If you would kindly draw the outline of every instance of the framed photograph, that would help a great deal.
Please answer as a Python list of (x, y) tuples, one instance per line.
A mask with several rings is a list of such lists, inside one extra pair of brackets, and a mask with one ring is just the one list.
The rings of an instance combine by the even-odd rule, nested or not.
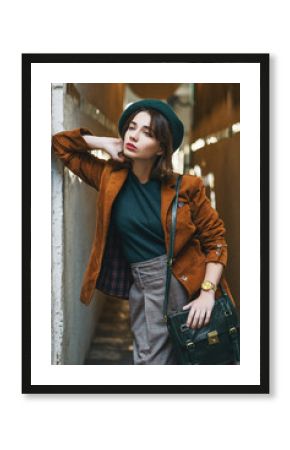
[[(269, 393), (269, 54), (22, 54), (22, 393), (83, 393), (102, 394), (151, 393), (232, 394)], [(224, 340), (231, 341), (233, 332), (239, 331), (239, 345), (234, 341), (232, 359), (201, 361), (192, 356), (190, 360), (179, 362), (173, 356), (170, 337), (163, 341), (167, 328), (166, 321), (160, 320), (166, 289), (165, 277), (169, 266), (172, 271), (170, 301), (177, 299), (177, 310), (187, 304), (191, 322), (186, 329), (202, 330), (213, 319), (218, 297), (225, 293), (237, 313), (239, 325), (222, 332), (215, 329), (206, 335), (205, 351), (215, 355), (221, 351)], [(177, 220), (173, 257), (169, 260), (171, 212), (175, 198), (178, 175), (182, 176), (179, 195), (176, 202)], [(197, 339), (187, 341), (187, 348), (198, 347)]]

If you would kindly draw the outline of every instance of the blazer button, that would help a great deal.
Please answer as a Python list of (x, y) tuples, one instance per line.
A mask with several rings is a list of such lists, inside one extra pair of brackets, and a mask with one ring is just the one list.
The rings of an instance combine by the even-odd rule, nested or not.
[(185, 281), (189, 278), (185, 275), (182, 275), (181, 278), (182, 279)]

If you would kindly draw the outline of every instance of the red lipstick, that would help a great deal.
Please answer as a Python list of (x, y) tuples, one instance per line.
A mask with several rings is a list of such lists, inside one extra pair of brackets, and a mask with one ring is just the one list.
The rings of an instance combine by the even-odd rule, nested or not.
[(136, 150), (137, 149), (133, 144), (129, 143), (128, 144), (127, 142), (126, 147), (131, 150)]

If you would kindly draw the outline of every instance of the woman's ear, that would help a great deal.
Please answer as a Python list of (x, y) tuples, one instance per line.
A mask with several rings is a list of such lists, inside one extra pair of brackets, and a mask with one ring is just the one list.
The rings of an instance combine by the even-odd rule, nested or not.
[(160, 151), (157, 152), (156, 155), (160, 155), (164, 154), (164, 148), (163, 150), (160, 146)]

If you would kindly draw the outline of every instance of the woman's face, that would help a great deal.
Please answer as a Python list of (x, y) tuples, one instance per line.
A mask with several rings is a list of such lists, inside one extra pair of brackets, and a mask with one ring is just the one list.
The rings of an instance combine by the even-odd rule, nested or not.
[(124, 136), (124, 155), (134, 160), (151, 159), (155, 159), (155, 157), (163, 153), (159, 143), (154, 136), (153, 130), (150, 127), (151, 117), (149, 113), (145, 111), (141, 111), (136, 114), (129, 124), (129, 126)]

